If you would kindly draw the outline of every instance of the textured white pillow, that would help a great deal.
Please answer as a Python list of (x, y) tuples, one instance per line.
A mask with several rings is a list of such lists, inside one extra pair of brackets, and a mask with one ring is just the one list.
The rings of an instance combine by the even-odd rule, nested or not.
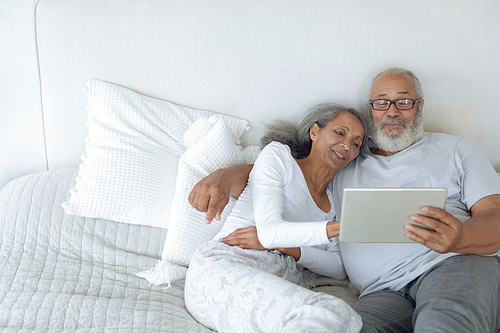
[(254, 145), (250, 145), (244, 148), (243, 148), (242, 152), (244, 160), (244, 164), (254, 164), (254, 163), (261, 151), (260, 146)]
[[(207, 122), (213, 123), (208, 133), (185, 152), (180, 159), (175, 193), (170, 216), (169, 226), (162, 254), (162, 258), (153, 269), (137, 274), (155, 285), (168, 284), (184, 276), (192, 255), (199, 246), (212, 239), (219, 231), (234, 205), (236, 200), (231, 197), (221, 216), (220, 222), (215, 220), (210, 224), (205, 224), (205, 214), (194, 209), (188, 202), (188, 196), (191, 190), (197, 182), (210, 173), (220, 168), (225, 168), (244, 163), (243, 155), (240, 148), (235, 143), (223, 119), (213, 116), (209, 119), (200, 119), (192, 127), (201, 128), (207, 128), (200, 123)], [(195, 131), (189, 131), (185, 134), (197, 135)], [(188, 136), (186, 140), (192, 140)]]
[[(96, 218), (102, 218), (122, 222), (167, 228), (169, 214), (175, 188), (179, 158), (186, 150), (184, 144), (183, 135), (198, 118), (214, 116), (213, 112), (188, 108), (165, 101), (145, 96), (123, 87), (99, 80), (91, 80), (87, 83), (88, 91), (88, 119), (89, 133), (79, 175), (69, 201), (63, 205), (67, 214)], [(249, 125), (246, 120), (220, 115), (224, 119), (233, 142), (239, 139)]]

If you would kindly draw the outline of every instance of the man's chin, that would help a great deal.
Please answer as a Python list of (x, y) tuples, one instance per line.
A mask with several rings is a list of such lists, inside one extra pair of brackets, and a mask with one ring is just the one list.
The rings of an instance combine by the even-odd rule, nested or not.
[(399, 128), (392, 129), (385, 127), (383, 130), (383, 134), (389, 139), (394, 140), (398, 140), (404, 133), (405, 129), (401, 127)]
[(386, 127), (390, 124), (388, 120), (386, 124), (377, 124), (372, 121), (372, 133), (371, 137), (377, 146), (377, 148), (384, 151), (393, 153), (401, 151), (409, 147), (423, 138), (425, 134), (423, 126), (423, 119), (420, 111), (415, 118), (409, 123), (402, 123), (395, 119), (390, 121), (393, 123), (398, 123), (400, 126), (393, 128)]
[(385, 141), (385, 139), (382, 143), (380, 140), (373, 139), (376, 144), (378, 149), (379, 149), (386, 152), (395, 153), (403, 150), (409, 147), (412, 144), (407, 144), (403, 145), (401, 144), (396, 140), (390, 140)]
[(372, 139), (377, 146), (377, 148), (387, 152), (392, 152), (392, 153), (401, 151), (409, 147), (418, 141), (423, 137), (424, 132), (414, 133), (413, 135), (409, 133), (405, 133), (401, 134), (392, 132), (387, 134), (386, 135), (385, 131), (377, 131), (372, 135)]

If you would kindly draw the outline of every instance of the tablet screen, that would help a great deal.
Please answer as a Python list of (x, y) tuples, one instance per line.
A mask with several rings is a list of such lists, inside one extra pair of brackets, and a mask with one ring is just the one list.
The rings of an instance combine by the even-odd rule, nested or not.
[(340, 242), (355, 242), (407, 243), (414, 242), (406, 237), (406, 231), (403, 226), (408, 223), (418, 224), (410, 220), (410, 215), (415, 213), (422, 214), (421, 206), (433, 206), (445, 209), (447, 193), (446, 188), (345, 188), (343, 196), (341, 213)]

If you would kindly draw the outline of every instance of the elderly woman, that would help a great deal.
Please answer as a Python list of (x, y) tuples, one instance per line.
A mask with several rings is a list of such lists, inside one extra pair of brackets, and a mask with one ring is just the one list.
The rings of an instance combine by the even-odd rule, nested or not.
[(187, 274), (185, 288), (185, 299), (188, 310), (200, 322), (217, 331), (244, 332), (358, 332), (362, 325), (360, 318), (345, 302), (333, 296), (309, 290), (317, 274), (325, 275), (337, 279), (345, 279), (346, 275), (338, 247), (339, 222), (335, 221), (335, 209), (333, 205), (331, 180), (337, 172), (356, 158), (365, 142), (365, 132), (364, 119), (356, 110), (333, 104), (321, 104), (309, 110), (297, 126), (281, 120), (270, 126), (261, 141), (264, 147), (253, 167), (248, 183), (219, 234), (211, 241), (201, 246), (193, 255)]

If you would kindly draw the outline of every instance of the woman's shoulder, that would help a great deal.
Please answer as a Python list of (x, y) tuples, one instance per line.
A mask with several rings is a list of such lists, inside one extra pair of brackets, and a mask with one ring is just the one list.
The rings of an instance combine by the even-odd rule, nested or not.
[(290, 147), (284, 144), (274, 141), (264, 147), (258, 157), (256, 163), (260, 160), (267, 160), (264, 162), (269, 164), (270, 160), (280, 161), (285, 164), (289, 163), (294, 160), (291, 153)]
[(293, 165), (295, 161), (291, 155), (290, 150), (287, 146), (277, 142), (271, 142), (263, 148), (256, 160), (250, 174), (250, 181), (254, 181), (263, 177), (269, 177), (279, 179), (282, 183), (284, 185), (289, 183), (295, 172)]
[(286, 145), (276, 141), (273, 141), (271, 142), (263, 148), (262, 152), (267, 151), (277, 152), (281, 153), (285, 153), (291, 156), (291, 151), (290, 147)]

